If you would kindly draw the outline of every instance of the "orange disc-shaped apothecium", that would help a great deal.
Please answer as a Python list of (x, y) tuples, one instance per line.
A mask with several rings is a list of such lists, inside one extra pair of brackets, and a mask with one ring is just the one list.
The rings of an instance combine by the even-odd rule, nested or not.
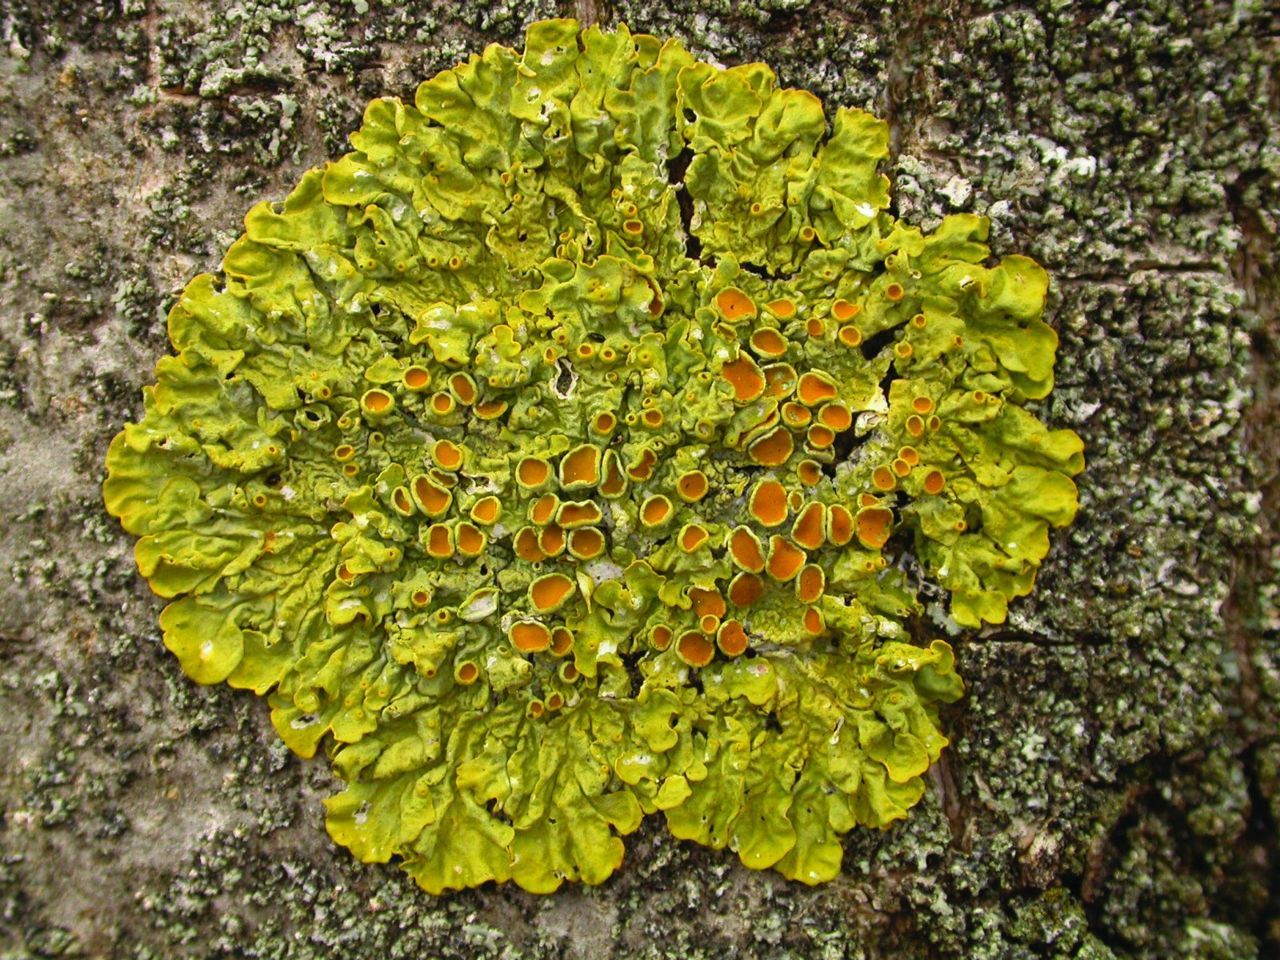
[(748, 403), (761, 396), (765, 387), (765, 378), (757, 365), (748, 357), (744, 355), (724, 365), (721, 372), (733, 389), (735, 400), (739, 403)]
[(735, 288), (729, 288), (718, 293), (715, 298), (715, 304), (721, 315), (727, 320), (734, 322), (750, 318), (756, 315), (756, 306), (749, 296)]

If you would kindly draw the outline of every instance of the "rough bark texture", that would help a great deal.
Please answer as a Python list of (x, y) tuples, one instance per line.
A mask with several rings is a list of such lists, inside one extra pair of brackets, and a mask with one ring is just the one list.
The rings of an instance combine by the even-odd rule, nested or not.
[[(800, 0), (516, 4), (515, 0), (0, 0), (0, 541), (6, 559), (0, 581), (0, 945), (3, 957), (888, 957), (1258, 957), (1280, 955), (1280, 555), (1276, 547), (1277, 220), (1280, 216), (1280, 24), (1262, 1), (1230, 3), (913, 0), (891, 4)], [(733, 857), (673, 841), (653, 822), (630, 841), (627, 864), (607, 886), (536, 898), (507, 887), (431, 899), (392, 867), (361, 866), (325, 836), (319, 799), (334, 788), (326, 765), (289, 756), (252, 695), (190, 684), (158, 641), (157, 602), (134, 572), (130, 539), (104, 514), (99, 492), (106, 442), (140, 407), (139, 389), (166, 348), (163, 313), (190, 275), (215, 267), (253, 199), (282, 196), (303, 170), (341, 152), (366, 100), (383, 93), (410, 96), (416, 83), (493, 40), (518, 45), (526, 21), (566, 13), (684, 38), (695, 52), (727, 64), (761, 59), (829, 103), (868, 107), (892, 122), (895, 212), (928, 228), (950, 209), (991, 216), (996, 252), (1032, 254), (1054, 275), (1050, 318), (1061, 334), (1059, 386), (1041, 414), (1086, 438), (1081, 514), (1005, 628), (955, 640), (969, 695), (946, 718), (954, 743), (910, 821), (882, 834), (852, 833), (842, 878), (815, 890), (740, 868)]]

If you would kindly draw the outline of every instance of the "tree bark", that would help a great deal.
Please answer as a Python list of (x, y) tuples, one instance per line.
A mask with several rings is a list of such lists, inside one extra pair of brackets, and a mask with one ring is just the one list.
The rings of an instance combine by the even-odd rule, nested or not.
[[(1122, 0), (1109, 4), (803, 0), (644, 2), (287, 0), (0, 0), (0, 545), (7, 560), (0, 582), (0, 957), (189, 957), (1152, 957), (1242, 958), (1280, 955), (1280, 617), (1276, 413), (1280, 195), (1280, 20), (1262, 4)], [(1032, 597), (1017, 602), (1007, 626), (954, 639), (969, 694), (944, 717), (953, 742), (910, 820), (884, 833), (852, 832), (841, 878), (814, 890), (741, 867), (734, 857), (674, 841), (654, 822), (628, 841), (627, 863), (607, 885), (537, 898), (506, 886), (431, 899), (392, 866), (362, 866), (325, 836), (320, 802), (335, 782), (322, 761), (301, 762), (276, 741), (263, 702), (247, 693), (190, 684), (158, 641), (157, 601), (134, 571), (130, 539), (103, 511), (99, 488), (106, 443), (141, 407), (140, 389), (167, 348), (163, 314), (191, 275), (215, 268), (252, 201), (283, 196), (304, 170), (342, 153), (368, 99), (399, 94), (493, 40), (519, 46), (528, 21), (563, 14), (683, 39), (696, 54), (728, 64), (761, 60), (827, 104), (866, 107), (891, 122), (894, 212), (925, 229), (953, 210), (988, 215), (996, 254), (1027, 253), (1053, 276), (1048, 318), (1060, 334), (1058, 385), (1039, 416), (1086, 439), (1079, 520), (1059, 534)]]

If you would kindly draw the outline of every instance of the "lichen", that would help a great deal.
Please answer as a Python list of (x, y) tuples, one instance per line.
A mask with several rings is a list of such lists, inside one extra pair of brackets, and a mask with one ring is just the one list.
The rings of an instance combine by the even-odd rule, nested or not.
[(137, 566), (162, 598), (164, 639), (191, 678), (266, 693), (280, 738), (303, 757), (325, 746), (347, 789), (326, 802), (330, 835), (364, 861), (399, 860), (429, 892), (511, 879), (533, 892), (608, 878), (643, 815), (662, 812), (670, 831), (812, 884), (839, 872), (845, 831), (899, 821), (924, 792), (923, 775), (945, 745), (937, 710), (963, 693), (946, 642), (908, 643), (924, 627), (922, 596), (950, 598), (935, 618), (955, 628), (1003, 622), (1009, 601), (1030, 591), (1053, 526), (1073, 519), (1082, 443), (1071, 431), (1049, 431), (1024, 406), (1051, 392), (1057, 335), (1040, 319), (1048, 278), (1035, 262), (1013, 255), (990, 266), (986, 219), (954, 214), (927, 235), (888, 214), (887, 125), (862, 111), (838, 109), (830, 121), (811, 93), (782, 89), (759, 63), (726, 70), (696, 60), (677, 43), (555, 20), (531, 26), (523, 54), (498, 45), (421, 85), (414, 104), (375, 99), (347, 156), (307, 173), (285, 203), (254, 206), (219, 275), (193, 279), (168, 318), (175, 356), (160, 359), (142, 423), (128, 425), (109, 448), (105, 504), (137, 540)]

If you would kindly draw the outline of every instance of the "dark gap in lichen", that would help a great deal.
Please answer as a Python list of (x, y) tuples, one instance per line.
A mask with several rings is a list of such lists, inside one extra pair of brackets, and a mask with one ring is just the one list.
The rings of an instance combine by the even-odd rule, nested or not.
[[(702, 258), (702, 247), (701, 242), (686, 226), (686, 256), (690, 259), (700, 262), (704, 262)], [(686, 218), (686, 225), (688, 221)]]
[(406, 405), (402, 405), (398, 407), (397, 412), (413, 429), (422, 433), (428, 432), (427, 427), (417, 415)]
[(913, 613), (905, 618), (904, 625), (913, 641), (926, 647), (937, 634), (936, 628), (925, 622), (923, 615), (918, 613)]
[(675, 189), (681, 221), (685, 237), (686, 256), (692, 260), (702, 262), (702, 243), (695, 235), (692, 228), (693, 214), (693, 200), (683, 182), (685, 175), (694, 155), (692, 150), (686, 147), (667, 163), (667, 182)]
[(673, 186), (682, 186), (685, 175), (694, 155), (690, 148), (685, 147), (667, 162), (667, 179), (669, 184)]
[(574, 381), (572, 369), (570, 365), (561, 358), (556, 365), (558, 371), (554, 385), (554, 389), (561, 397), (567, 397)]
[[(888, 505), (894, 510), (896, 528), (881, 549), (881, 553), (885, 558), (893, 561), (892, 566), (907, 572), (916, 572), (916, 580), (923, 580), (922, 574), (912, 552), (915, 537), (913, 529), (900, 523), (901, 514), (900, 508), (910, 499), (899, 489), (893, 495), (894, 503)], [(928, 640), (923, 646), (928, 647)]]
[(875, 359), (879, 354), (893, 339), (897, 331), (893, 328), (880, 331), (863, 341), (859, 348), (865, 360), (869, 362)]
[(833, 461), (822, 465), (823, 472), (834, 479), (834, 468), (836, 463), (847, 461), (855, 449), (865, 444), (869, 438), (871, 434), (857, 434), (853, 428), (837, 434), (831, 449), (833, 456)]
[(977, 504), (971, 503), (966, 505), (964, 519), (965, 527), (965, 531), (971, 533), (978, 533), (982, 528), (982, 518), (981, 507)]
[[(922, 602), (946, 599), (947, 592), (938, 584), (932, 581), (914, 551), (915, 537), (914, 532), (908, 539), (905, 547), (895, 562), (895, 566), (902, 570), (917, 588), (917, 598)], [(936, 632), (929, 635), (926, 645), (936, 636)], [(917, 636), (908, 624), (912, 636)]]
[(764, 715), (764, 725), (767, 730), (777, 733), (781, 733), (783, 728), (775, 712), (771, 711)]
[(512, 821), (503, 808), (500, 801), (492, 798), (486, 806), (489, 814), (499, 821), (510, 826)]
[(898, 373), (891, 364), (882, 377), (879, 382), (879, 386), (882, 396), (887, 398), (890, 393), (891, 387), (894, 381), (898, 379)]
[(761, 265), (742, 261), (739, 265), (744, 272), (749, 273), (767, 281), (775, 281), (779, 279), (778, 275), (770, 271), (765, 267)]
[(704, 694), (704, 689), (700, 671), (692, 669), (689, 673), (688, 682), (689, 686), (700, 696)]
[(630, 684), (630, 690), (629, 697), (633, 698), (637, 697), (644, 683), (644, 677), (639, 667), (640, 662), (647, 651), (624, 654), (620, 656), (626, 670)]

